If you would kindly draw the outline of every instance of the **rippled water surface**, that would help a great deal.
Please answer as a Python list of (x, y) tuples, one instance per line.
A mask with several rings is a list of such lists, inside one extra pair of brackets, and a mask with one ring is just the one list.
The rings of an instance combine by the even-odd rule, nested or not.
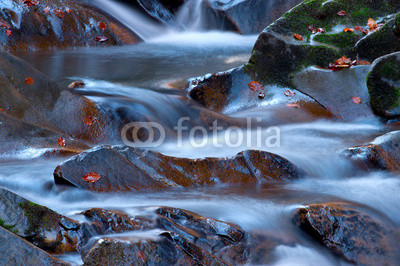
[[(338, 122), (321, 119), (290, 123), (283, 122), (280, 126), (281, 138), (281, 147), (263, 149), (286, 157), (308, 173), (307, 177), (286, 185), (232, 186), (223, 186), (162, 192), (102, 194), (97, 194), (74, 189), (59, 191), (52, 184), (54, 167), (67, 158), (49, 159), (40, 158), (29, 159), (32, 154), (21, 156), (21, 160), (9, 159), (0, 163), (0, 186), (10, 189), (33, 201), (76, 219), (82, 219), (78, 212), (93, 207), (99, 207), (124, 210), (129, 213), (135, 213), (136, 207), (164, 205), (183, 208), (207, 216), (235, 223), (247, 230), (271, 230), (289, 239), (295, 239), (296, 246), (279, 245), (274, 251), (275, 265), (332, 265), (343, 264), (312, 243), (299, 237), (291, 222), (291, 215), (295, 209), (304, 204), (334, 200), (351, 201), (367, 205), (383, 213), (395, 224), (400, 225), (400, 210), (399, 177), (383, 173), (366, 173), (354, 168), (340, 154), (346, 148), (372, 140), (389, 129), (373, 118), (360, 121), (348, 122)], [(169, 34), (135, 46), (104, 48), (83, 48), (71, 50), (22, 53), (18, 55), (52, 78), (65, 85), (76, 79), (84, 80), (87, 86), (79, 92), (101, 102), (113, 102), (116, 97), (122, 96), (132, 99), (134, 103), (152, 106), (154, 116), (163, 121), (169, 117), (190, 113), (191, 108), (180, 99), (181, 92), (176, 87), (188, 78), (230, 69), (247, 62), (256, 36), (243, 37), (232, 33), (209, 32), (201, 33)], [(167, 155), (193, 158), (231, 156), (245, 149), (256, 148), (243, 145), (233, 148), (226, 147), (216, 148), (210, 144), (202, 148), (194, 148), (188, 143), (183, 143), (183, 148), (170, 141), (156, 149)], [(80, 263), (80, 257), (73, 254), (61, 258)], [(249, 135), (257, 133), (250, 130)]]

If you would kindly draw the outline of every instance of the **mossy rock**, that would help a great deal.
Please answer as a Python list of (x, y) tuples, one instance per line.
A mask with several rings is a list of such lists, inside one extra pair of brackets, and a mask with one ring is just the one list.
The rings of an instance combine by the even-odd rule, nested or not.
[(388, 119), (399, 118), (400, 116), (400, 52), (399, 52), (384, 56), (376, 60), (373, 64), (367, 78), (367, 85), (371, 100), (371, 104), (374, 112), (378, 115)]
[(396, 36), (400, 38), (400, 13), (398, 13), (395, 17), (394, 22), (394, 26), (393, 31)]
[[(271, 83), (292, 87), (291, 76), (305, 67), (315, 65), (321, 67), (326, 67), (344, 54), (350, 58), (355, 58), (356, 54), (355, 46), (363, 37), (361, 32), (346, 33), (342, 32), (338, 33), (336, 26), (340, 25), (344, 28), (367, 24), (368, 18), (377, 18), (391, 14), (398, 9), (391, 2), (380, 0), (367, 1), (363, 0), (309, 0), (303, 2), (285, 14), (262, 32), (254, 48), (249, 62), (243, 70), (254, 79), (266, 83)], [(326, 33), (311, 36), (310, 25), (320, 28), (325, 28)], [(303, 40), (299, 41), (294, 38), (294, 34), (299, 34), (303, 36)], [(337, 13), (342, 10), (347, 11), (347, 16), (338, 16)]]

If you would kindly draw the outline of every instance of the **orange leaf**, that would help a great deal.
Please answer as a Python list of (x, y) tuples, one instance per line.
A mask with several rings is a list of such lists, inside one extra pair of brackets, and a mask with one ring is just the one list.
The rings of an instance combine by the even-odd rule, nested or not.
[(344, 55), (342, 57), (337, 60), (336, 59), (336, 63), (335, 61), (336, 65), (348, 65), (352, 63), (352, 60), (348, 58)]
[(377, 25), (376, 21), (371, 18), (369, 18), (368, 21), (368, 25), (370, 30), (374, 30), (378, 28), (378, 23)]
[(343, 32), (354, 32), (354, 29), (352, 28), (345, 28), (344, 27)]
[(69, 15), (71, 13), (71, 9), (70, 8), (66, 8), (66, 11)]
[(253, 81), (248, 84), (248, 85), (250, 89), (256, 92), (263, 90), (263, 86), (258, 82), (257, 81)]
[(287, 107), (294, 108), (300, 108), (300, 106), (298, 104), (294, 103), (290, 103), (286, 105)]
[(106, 23), (102, 22), (99, 23), (99, 28), (102, 30), (106, 30), (107, 28), (107, 27)]
[(293, 35), (296, 40), (302, 41), (303, 40), (303, 36), (302, 36), (298, 34), (295, 34)]
[(33, 85), (34, 83), (34, 79), (30, 77), (28, 77), (27, 79), (26, 77), (25, 83), (29, 85)]
[(359, 60), (358, 65), (371, 65), (371, 63), (367, 61), (360, 61)]
[(40, 3), (38, 2), (40, 1), (34, 0), (22, 0), (22, 3), (25, 4), (29, 7), (34, 6)]
[(336, 14), (339, 16), (346, 16), (347, 14), (347, 12), (345, 11), (340, 11)]
[(360, 104), (361, 102), (361, 98), (357, 97), (352, 97), (353, 102), (356, 104)]
[(9, 38), (10, 37), (12, 33), (10, 29), (8, 29), (6, 30), (6, 34)]
[(295, 92), (289, 91), (291, 90), (286, 90), (284, 93), (286, 97), (291, 97), (295, 96)]
[(318, 28), (317, 31), (321, 33), (325, 33), (325, 28)]
[(91, 172), (87, 174), (83, 177), (83, 180), (90, 183), (94, 183), (98, 181), (101, 177), (98, 173), (94, 172)]
[(363, 28), (359, 26), (355, 26), (355, 30), (359, 31), (363, 31)]
[(54, 9), (54, 14), (61, 19), (65, 18), (64, 17), (64, 12), (59, 9)]
[(62, 146), (60, 147), (65, 147), (66, 146), (66, 142), (63, 137), (60, 137), (57, 141), (58, 145)]
[(43, 10), (43, 11), (45, 14), (49, 14), (51, 10), (49, 6), (46, 6)]
[(96, 42), (105, 42), (109, 39), (107, 37), (101, 36), (97, 36), (95, 39)]
[(90, 117), (86, 117), (84, 121), (84, 124), (90, 126), (94, 124), (97, 120), (97, 119), (96, 117), (88, 116)]

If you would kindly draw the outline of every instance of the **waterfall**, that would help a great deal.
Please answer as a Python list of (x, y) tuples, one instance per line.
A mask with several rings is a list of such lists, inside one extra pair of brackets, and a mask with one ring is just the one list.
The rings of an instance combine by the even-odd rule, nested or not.
[(203, 0), (189, 0), (182, 6), (178, 13), (176, 17), (176, 24), (181, 27), (182, 27), (187, 31), (201, 31), (203, 28), (203, 17), (202, 6)]
[(159, 25), (143, 14), (136, 10), (118, 2), (111, 0), (93, 0), (93, 3), (104, 11), (117, 19), (140, 37), (145, 41), (149, 40), (155, 36), (158, 36), (164, 32), (164, 27)]

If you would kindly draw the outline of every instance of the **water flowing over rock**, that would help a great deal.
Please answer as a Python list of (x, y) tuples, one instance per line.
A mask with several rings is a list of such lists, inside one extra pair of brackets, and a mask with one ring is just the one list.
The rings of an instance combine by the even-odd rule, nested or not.
[(78, 240), (77, 230), (80, 228), (78, 223), (55, 212), (43, 206), (31, 202), (7, 190), (0, 188), (0, 218), (1, 226), (22, 237), (38, 247), (54, 253), (61, 253), (67, 251), (76, 251), (76, 247)]
[[(225, 158), (217, 158), (193, 159), (170, 157), (156, 152), (141, 150), (124, 146), (105, 146), (92, 149), (70, 159), (57, 167), (54, 173), (55, 183), (60, 184), (70, 184), (88, 190), (105, 192), (110, 191), (126, 191), (159, 190), (177, 187), (194, 187), (224, 183), (235, 184), (245, 183), (252, 184), (267, 182), (283, 182), (298, 178), (300, 172), (292, 163), (277, 155), (260, 151), (245, 151), (233, 157)], [(101, 179), (94, 183), (84, 182), (83, 177), (90, 172), (94, 172), (100, 175)]]
[[(73, 46), (106, 46), (111, 45), (134, 44), (142, 41), (137, 35), (112, 17), (101, 11), (94, 6), (82, 1), (75, 0), (71, 1), (59, 0), (43, 0), (38, 4), (31, 7), (19, 0), (5, 0), (0, 3), (0, 18), (10, 24), (11, 36), (5, 34), (6, 29), (2, 28), (0, 34), (0, 44), (4, 49), (13, 50), (19, 50), (23, 49), (32, 50), (44, 48), (65, 48)], [(95, 40), (98, 35), (107, 37), (107, 42), (99, 42)], [(108, 29), (102, 30), (98, 27), (100, 22), (106, 23)], [(48, 11), (45, 10), (49, 7)]]
[(373, 109), (376, 114), (388, 119), (396, 118), (400, 117), (400, 53), (398, 52), (381, 57), (375, 60), (368, 75), (367, 83), (369, 92), (371, 99), (371, 104)]
[(364, 265), (391, 264), (399, 260), (399, 254), (396, 253), (395, 247), (399, 240), (399, 234), (392, 226), (377, 218), (371, 216), (360, 209), (354, 207), (348, 206), (344, 203), (330, 203), (326, 204), (311, 204), (297, 210), (293, 218), (295, 224), (306, 233), (337, 255), (352, 263), (362, 264)]

